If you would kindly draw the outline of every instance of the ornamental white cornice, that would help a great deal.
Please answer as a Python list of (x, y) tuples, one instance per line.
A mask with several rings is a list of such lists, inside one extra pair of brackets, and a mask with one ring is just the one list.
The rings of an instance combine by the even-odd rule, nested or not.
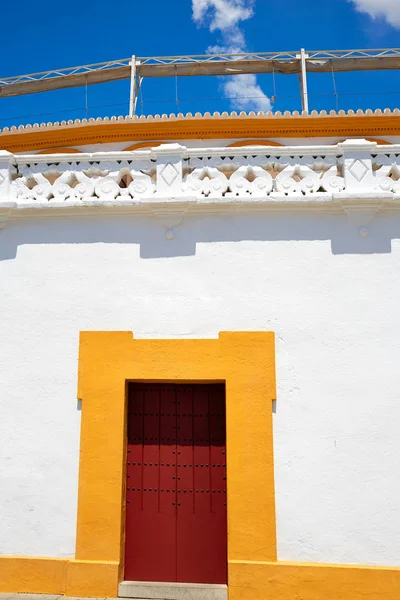
[(109, 152), (65, 155), (13, 155), (7, 152), (0, 153), (0, 223), (4, 226), (8, 219), (68, 216), (128, 214), (151, 215), (164, 227), (167, 239), (174, 239), (174, 230), (187, 216), (200, 214), (277, 211), (343, 213), (364, 238), (368, 233), (368, 227), (377, 213), (400, 210), (400, 146), (382, 146), (363, 140), (351, 140), (335, 146), (223, 148), (187, 148), (178, 144), (168, 144), (137, 152)]

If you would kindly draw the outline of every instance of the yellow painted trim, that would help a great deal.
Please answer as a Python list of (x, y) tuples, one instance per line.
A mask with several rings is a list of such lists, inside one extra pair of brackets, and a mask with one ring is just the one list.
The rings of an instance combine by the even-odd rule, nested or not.
[(292, 563), (280, 562), (276, 563), (260, 562), (231, 562), (229, 573), (229, 600), (367, 600), (400, 600), (400, 569), (393, 568), (307, 563)]
[[(400, 596), (400, 569), (388, 567), (376, 567), (349, 565), (233, 560), (229, 561), (229, 600), (339, 600), (364, 600), (368, 597), (372, 600), (398, 600)], [(15, 557), (1, 556), (0, 561), (0, 593), (33, 593), (63, 595), (74, 597), (116, 597), (117, 583), (120, 579), (118, 563), (29, 557)]]
[[(76, 556), (78, 560), (112, 561), (121, 564), (123, 557), (123, 520), (125, 473), (126, 380), (160, 381), (226, 381), (227, 436), (228, 522), (228, 560), (276, 560), (276, 544), (272, 428), (272, 401), (275, 397), (274, 335), (270, 333), (220, 333), (218, 340), (135, 340), (130, 332), (83, 332), (80, 340), (78, 397), (82, 399), (81, 441)], [(75, 589), (75, 595), (84, 595), (79, 589)]]
[(28, 557), (0, 556), (0, 593), (29, 593), (52, 594), (60, 595), (65, 593), (66, 577), (66, 572), (68, 559), (57, 559), (37, 557)]
[(119, 567), (118, 563), (106, 561), (81, 561), (73, 559), (57, 559), (37, 557), (24, 557), (0, 556), (0, 593), (30, 593), (90, 597), (112, 597), (117, 595), (116, 591), (119, 579)]
[(400, 135), (400, 117), (391, 115), (373, 116), (348, 116), (305, 117), (255, 118), (220, 118), (182, 119), (159, 121), (139, 121), (132, 123), (119, 123), (85, 124), (54, 128), (43, 131), (14, 133), (0, 133), (0, 148), (12, 152), (27, 152), (57, 147), (78, 146), (89, 144), (120, 142), (132, 143), (134, 141), (143, 142), (156, 139), (162, 141), (193, 139), (239, 139), (299, 138), (314, 137), (333, 138), (366, 137), (383, 137)]
[(94, 561), (72, 560), (68, 564), (66, 589), (64, 594), (69, 597), (88, 597), (99, 598), (116, 597), (119, 580), (119, 563), (110, 561)]

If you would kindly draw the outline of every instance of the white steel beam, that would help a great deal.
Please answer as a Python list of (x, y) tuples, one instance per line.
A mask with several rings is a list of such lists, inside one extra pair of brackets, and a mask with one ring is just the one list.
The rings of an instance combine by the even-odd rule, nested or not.
[(300, 63), (300, 71), (299, 76), (301, 91), (302, 111), (309, 112), (308, 94), (307, 83), (307, 76), (306, 59), (308, 58), (308, 54), (306, 54), (304, 49), (302, 48), (299, 55)]
[(136, 101), (136, 58), (133, 54), (131, 61), (130, 90), (129, 114), (130, 117), (133, 117), (135, 113)]

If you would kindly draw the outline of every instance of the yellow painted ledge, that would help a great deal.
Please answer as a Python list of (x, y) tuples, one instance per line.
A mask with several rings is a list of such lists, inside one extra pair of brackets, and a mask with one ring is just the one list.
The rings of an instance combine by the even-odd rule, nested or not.
[(55, 594), (64, 594), (65, 590), (66, 574), (68, 559), (57, 559), (34, 557), (25, 557), (3, 556), (0, 559), (0, 593), (32, 593)]
[[(396, 568), (339, 565), (308, 563), (229, 561), (229, 600), (400, 600), (400, 569)], [(35, 593), (61, 595), (73, 597), (112, 598), (117, 596), (118, 584), (120, 579), (118, 563), (61, 559), (0, 556), (0, 593)]]
[(0, 593), (29, 593), (63, 595), (74, 597), (116, 597), (119, 580), (119, 564), (114, 562), (81, 561), (73, 559), (56, 559), (36, 557), (24, 557), (2, 556), (0, 560)]
[(353, 566), (307, 563), (230, 561), (229, 566), (229, 600), (400, 600), (400, 569), (396, 568)]
[(95, 561), (72, 560), (68, 563), (66, 583), (65, 595), (71, 597), (116, 597), (118, 593), (119, 573), (119, 563), (110, 561), (99, 562)]

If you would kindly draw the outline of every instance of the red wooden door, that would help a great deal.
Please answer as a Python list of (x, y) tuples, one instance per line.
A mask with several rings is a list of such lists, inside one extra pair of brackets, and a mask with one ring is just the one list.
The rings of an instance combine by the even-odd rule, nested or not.
[(200, 583), (227, 583), (227, 524), (225, 424), (225, 394), (223, 385), (130, 384), (128, 403), (128, 435), (125, 558), (125, 580)]

